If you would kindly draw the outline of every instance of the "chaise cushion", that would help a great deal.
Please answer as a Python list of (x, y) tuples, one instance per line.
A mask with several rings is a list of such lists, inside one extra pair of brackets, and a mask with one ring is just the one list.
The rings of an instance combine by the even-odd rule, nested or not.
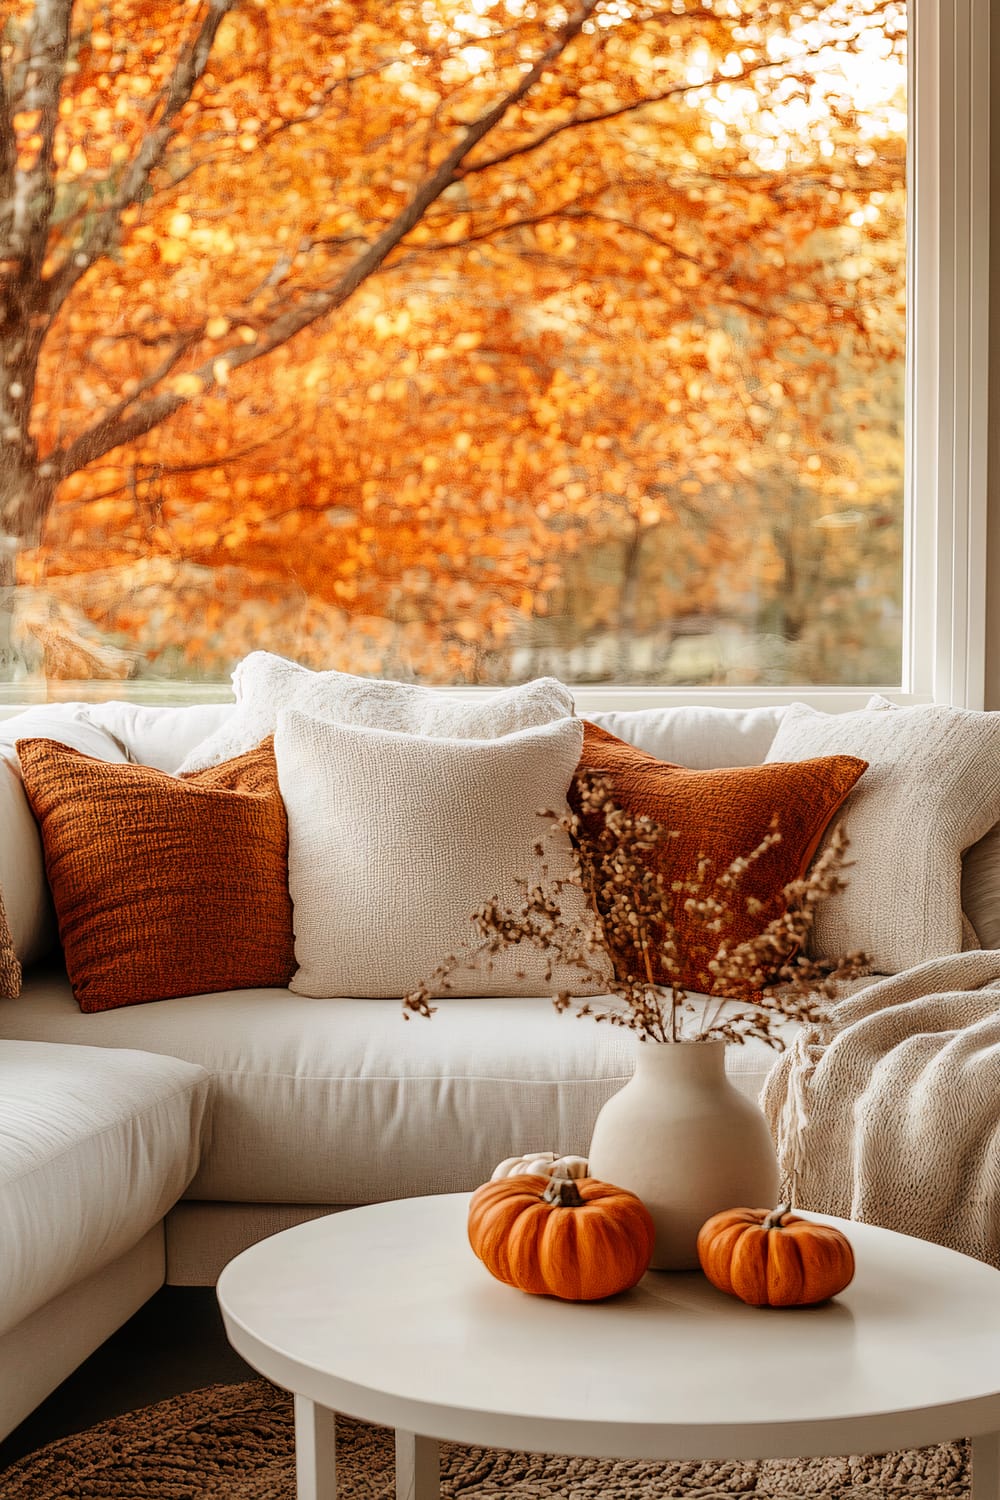
[[(20, 1001), (0, 1002), (0, 1033), (167, 1053), (199, 1063), (212, 1074), (212, 1134), (188, 1197), (239, 1202), (355, 1204), (404, 1196), (471, 1189), (486, 1178), (499, 1160), (533, 1148), (585, 1155), (598, 1110), (633, 1073), (634, 1038), (616, 1027), (557, 1015), (549, 998), (442, 998), (432, 1019), (404, 1020), (398, 999), (314, 999), (274, 990), (227, 993), (81, 1015), (63, 976), (30, 974)], [(765, 1046), (754, 1042), (726, 1049), (727, 1069), (740, 1090), (755, 1098), (776, 1055)], [(782, 1034), (790, 1039), (797, 1028), (791, 1022)]]
[(0, 1042), (0, 1336), (46, 1302), (131, 1249), (158, 1222), (186, 1188), (197, 1166), (211, 1080), (202, 1068), (174, 1058), (106, 1048), (7, 1040)]

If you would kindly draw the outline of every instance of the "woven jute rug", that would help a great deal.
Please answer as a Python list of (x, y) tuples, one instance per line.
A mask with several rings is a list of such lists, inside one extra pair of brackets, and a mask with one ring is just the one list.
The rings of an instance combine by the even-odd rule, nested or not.
[[(1, 1500), (295, 1500), (292, 1398), (260, 1379), (233, 1385), (218, 1385), (172, 1398), (50, 1444), (0, 1474)], [(957, 1443), (881, 1456), (787, 1461), (660, 1464), (600, 1461), (442, 1445), (442, 1495), (477, 1500), (501, 1496), (519, 1500), (714, 1500), (732, 1496), (793, 1497), (797, 1500), (883, 1500), (888, 1497), (966, 1498), (970, 1492), (967, 1446)], [(394, 1451), (391, 1431), (338, 1418), (338, 1495), (347, 1500), (382, 1500), (394, 1494)]]

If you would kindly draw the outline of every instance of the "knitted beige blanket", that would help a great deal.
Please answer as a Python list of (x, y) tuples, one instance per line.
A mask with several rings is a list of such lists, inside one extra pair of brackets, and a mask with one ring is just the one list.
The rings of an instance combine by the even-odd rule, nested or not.
[(829, 1025), (804, 1029), (778, 1059), (762, 1090), (761, 1101), (777, 1145), (785, 1194), (796, 1207), (863, 1221), (933, 1241), (1000, 1266), (1000, 953), (976, 951), (934, 960), (866, 987), (834, 1005)]

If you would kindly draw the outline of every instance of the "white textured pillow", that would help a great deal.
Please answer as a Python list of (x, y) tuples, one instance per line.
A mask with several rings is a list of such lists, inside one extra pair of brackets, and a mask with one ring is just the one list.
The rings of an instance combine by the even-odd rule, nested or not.
[(868, 760), (870, 766), (846, 801), (840, 815), (851, 842), (847, 892), (824, 901), (817, 911), (814, 942), (817, 953), (828, 957), (861, 947), (871, 955), (876, 972), (891, 973), (963, 949), (962, 853), (1000, 819), (1000, 715), (925, 705), (885, 711), (878, 707), (845, 714), (824, 714), (797, 703), (788, 707), (766, 759), (792, 761), (830, 754), (853, 754)]
[(473, 699), (414, 684), (360, 677), (336, 671), (315, 672), (267, 652), (254, 652), (237, 665), (232, 680), (237, 705), (222, 725), (189, 753), (179, 768), (179, 774), (212, 766), (255, 747), (275, 729), (279, 712), (286, 707), (330, 721), (429, 736), (490, 739), (574, 714), (574, 702), (567, 688), (554, 678), (543, 678)]
[[(291, 709), (280, 713), (274, 739), (279, 781), (288, 814), (289, 879), (298, 967), (289, 989), (309, 996), (401, 996), (432, 976), (438, 964), (475, 936), (470, 913), (495, 895), (507, 903), (518, 900), (517, 876), (533, 876), (540, 868), (535, 846), (543, 837), (551, 877), (568, 877), (574, 869), (569, 836), (557, 829), (545, 838), (548, 823), (538, 812), (566, 808), (566, 793), (582, 750), (582, 721), (570, 718), (492, 740), (436, 739), (315, 720)], [(517, 946), (495, 956), (492, 967), (456, 969), (449, 986), (455, 995), (538, 995), (546, 992), (543, 954)], [(566, 916), (578, 916), (586, 910), (582, 891), (572, 887), (563, 894)], [(559, 972), (554, 986), (582, 992), (578, 973)]]
[[(965, 934), (964, 948), (1000, 949), (1000, 824), (996, 824), (979, 840), (963, 854), (961, 891), (963, 912), (972, 931)], [(897, 707), (880, 695), (873, 695), (866, 706), (870, 709), (893, 710)]]

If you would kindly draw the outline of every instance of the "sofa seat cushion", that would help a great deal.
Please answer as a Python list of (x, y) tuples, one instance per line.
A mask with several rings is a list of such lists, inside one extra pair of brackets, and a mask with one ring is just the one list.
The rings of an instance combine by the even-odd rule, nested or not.
[[(188, 1196), (204, 1200), (349, 1204), (468, 1189), (484, 1180), (501, 1159), (533, 1149), (585, 1155), (599, 1107), (631, 1076), (633, 1038), (615, 1027), (557, 1015), (549, 998), (441, 998), (433, 1018), (404, 1020), (399, 1000), (310, 998), (279, 990), (224, 992), (87, 1015), (80, 1014), (65, 978), (32, 973), (18, 1001), (0, 1001), (0, 1034), (167, 1053), (201, 1064), (213, 1075), (212, 1133)], [(731, 1078), (754, 1099), (776, 1055), (762, 1044), (749, 1043), (726, 1052)]]
[(130, 1250), (164, 1215), (189, 1184), (198, 1161), (210, 1086), (208, 1073), (187, 1061), (135, 1051), (4, 1039), (0, 1043), (0, 1336), (55, 1296)]

